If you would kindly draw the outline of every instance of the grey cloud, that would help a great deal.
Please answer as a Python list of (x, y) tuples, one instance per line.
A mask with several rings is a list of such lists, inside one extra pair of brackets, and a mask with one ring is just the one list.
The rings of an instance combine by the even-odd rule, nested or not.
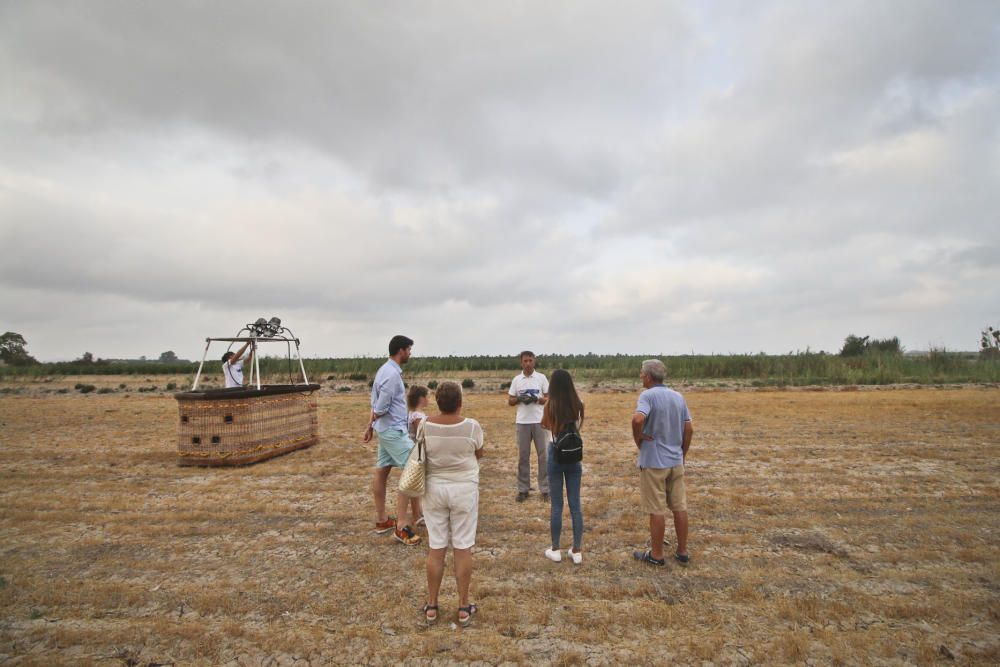
[[(98, 293), (160, 301), (251, 306), (260, 302), (329, 309), (332, 315), (367, 314), (374, 309), (429, 306), (443, 299), (453, 299), (484, 307), (513, 300), (528, 302), (545, 298), (565, 288), (558, 275), (546, 275), (546, 266), (563, 242), (558, 232), (540, 227), (527, 243), (510, 245), (511, 232), (500, 221), (513, 214), (504, 208), (484, 213), (461, 208), (431, 210), (415, 230), (404, 227), (398, 217), (380, 217), (372, 210), (368, 219), (335, 221), (342, 215), (336, 208), (314, 211), (306, 220), (290, 224), (278, 215), (259, 214), (258, 226), (274, 228), (283, 240), (277, 248), (273, 233), (254, 243), (254, 235), (235, 224), (197, 242), (178, 233), (184, 222), (166, 215), (144, 218), (145, 229), (137, 228), (127, 209), (69, 207), (7, 191), (0, 201), (0, 216), (18, 223), (0, 227), (0, 241), (10, 256), (0, 268), (0, 279), (13, 286), (59, 290), (76, 293)], [(413, 289), (415, 281), (426, 283), (427, 290)]]
[(609, 127), (627, 127), (655, 113), (668, 86), (681, 76), (683, 56), (692, 39), (684, 14), (669, 3), (629, 3), (614, 7), (599, 3), (486, 6), (449, 5), (432, 17), (423, 6), (385, 2), (362, 9), (355, 4), (261, 3), (252, 8), (197, 3), (54, 5), (7, 5), (3, 41), (12, 95), (30, 92), (40, 106), (39, 128), (56, 134), (106, 132), (164, 124), (206, 126), (241, 139), (288, 138), (321, 148), (391, 186), (421, 187), (507, 179), (527, 170), (525, 181), (577, 192), (603, 187), (603, 178), (587, 178), (585, 162), (605, 155)]
[(190, 335), (175, 321), (194, 311), (189, 327), (219, 330), (265, 311), (292, 318), (324, 340), (325, 352), (382, 352), (365, 341), (404, 325), (438, 353), (496, 352), (524, 338), (540, 349), (615, 351), (735, 351), (834, 346), (850, 331), (948, 341), (961, 341), (1000, 299), (996, 276), (1000, 201), (1000, 10), (991, 2), (840, 3), (824, 6), (771, 2), (713, 8), (675, 3), (356, 4), (32, 3), (0, 5), (0, 245), (0, 305), (38, 330), (47, 350), (59, 345), (59, 331), (95, 315), (85, 331), (113, 338), (115, 329), (139, 335), (162, 312), (157, 341)]
[(986, 269), (1000, 269), (1000, 245), (977, 245), (977, 246), (952, 254), (949, 260), (958, 265)]

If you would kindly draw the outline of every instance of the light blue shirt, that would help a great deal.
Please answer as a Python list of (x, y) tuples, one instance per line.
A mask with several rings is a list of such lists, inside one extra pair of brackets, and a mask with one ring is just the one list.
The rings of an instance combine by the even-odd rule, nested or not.
[(371, 407), (377, 418), (374, 424), (374, 430), (380, 433), (391, 429), (408, 432), (407, 418), (408, 414), (405, 398), (405, 388), (402, 377), (402, 370), (399, 364), (392, 359), (388, 359), (379, 369), (374, 379), (371, 396)]
[(683, 464), (683, 455), (682, 451), (684, 424), (692, 420), (685, 400), (681, 394), (660, 384), (647, 389), (640, 394), (636, 410), (646, 416), (643, 429), (644, 435), (652, 436), (652, 440), (643, 440), (639, 451), (638, 464), (639, 468), (671, 468)]

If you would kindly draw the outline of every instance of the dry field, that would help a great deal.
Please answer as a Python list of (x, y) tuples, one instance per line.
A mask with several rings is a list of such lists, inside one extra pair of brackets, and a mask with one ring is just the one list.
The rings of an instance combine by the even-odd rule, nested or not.
[(583, 566), (550, 563), (541, 556), (548, 539), (548, 507), (537, 498), (515, 504), (513, 414), (500, 394), (472, 394), (465, 413), (482, 421), (487, 434), (473, 592), (481, 611), (470, 629), (455, 629), (455, 581), (445, 577), (441, 622), (431, 629), (421, 624), (424, 551), (373, 535), (369, 484), (373, 450), (359, 441), (368, 405), (361, 394), (321, 393), (321, 445), (242, 469), (190, 469), (174, 465), (176, 402), (162, 394), (0, 396), (0, 663), (50, 665), (423, 663), (649, 664), (997, 664), (1000, 658), (1000, 390), (986, 388), (877, 391), (692, 391), (687, 395), (697, 427), (688, 470), (692, 565), (655, 569), (632, 562), (629, 553), (646, 541), (646, 519), (639, 514), (634, 449), (627, 436), (634, 393), (589, 393), (583, 501), (586, 526)]

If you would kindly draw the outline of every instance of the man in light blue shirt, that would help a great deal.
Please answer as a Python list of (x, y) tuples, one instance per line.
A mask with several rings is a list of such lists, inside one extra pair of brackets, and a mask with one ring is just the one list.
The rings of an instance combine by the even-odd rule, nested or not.
[(685, 400), (681, 394), (663, 385), (667, 369), (661, 360), (654, 359), (643, 362), (640, 377), (645, 389), (640, 395), (632, 421), (633, 440), (639, 450), (638, 465), (640, 472), (642, 509), (649, 514), (651, 548), (646, 551), (637, 551), (633, 554), (636, 559), (658, 566), (664, 566), (663, 544), (666, 511), (669, 507), (673, 515), (677, 541), (676, 560), (682, 564), (690, 562), (686, 547), (688, 524), (684, 478), (684, 463), (693, 435), (691, 416)]
[(386, 487), (389, 475), (393, 467), (403, 469), (414, 444), (409, 438), (404, 383), (402, 377), (402, 365), (408, 362), (414, 340), (398, 334), (389, 341), (389, 359), (379, 368), (372, 385), (371, 402), (372, 412), (363, 439), (365, 443), (370, 442), (374, 434), (378, 435), (377, 459), (373, 479), (373, 493), (377, 517), (375, 532), (380, 535), (393, 531), (395, 539), (407, 545), (418, 545), (422, 539), (415, 532), (407, 519), (407, 509), (410, 499), (397, 491), (397, 519), (388, 517), (385, 509)]

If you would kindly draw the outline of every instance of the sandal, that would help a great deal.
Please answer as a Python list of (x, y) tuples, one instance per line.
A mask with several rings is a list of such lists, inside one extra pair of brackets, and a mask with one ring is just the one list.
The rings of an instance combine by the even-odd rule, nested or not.
[(424, 614), (426, 623), (429, 625), (435, 623), (438, 619), (438, 605), (425, 604), (422, 609), (422, 611)]
[(665, 559), (657, 559), (653, 557), (650, 550), (644, 551), (633, 551), (633, 558), (636, 560), (657, 566), (665, 566)]
[[(476, 604), (473, 603), (465, 607), (460, 607), (458, 610), (458, 622), (463, 627), (468, 627), (471, 623), (473, 615), (477, 613), (478, 609)], [(466, 615), (463, 620), (462, 614), (465, 613)]]

